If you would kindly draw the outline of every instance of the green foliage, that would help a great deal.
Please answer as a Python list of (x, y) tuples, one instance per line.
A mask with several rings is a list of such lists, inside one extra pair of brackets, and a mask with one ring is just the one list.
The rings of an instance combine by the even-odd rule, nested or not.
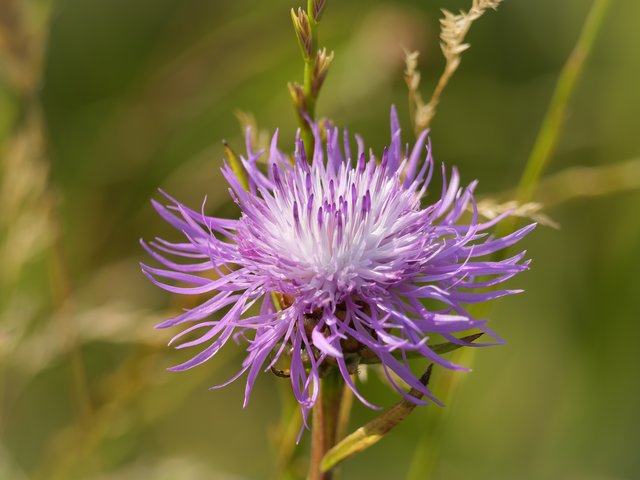
[[(137, 239), (167, 232), (148, 203), (159, 186), (199, 210), (205, 194), (208, 214), (236, 215), (219, 168), (225, 155), (222, 138), (239, 151), (245, 139), (232, 114), (238, 108), (254, 112), (260, 128), (279, 129), (284, 144), (293, 140), (297, 124), (285, 84), (303, 76), (288, 11), (296, 2), (160, 0), (94, 2), (62, 0), (53, 3), (49, 34), (43, 1), (14, 1), (33, 6), (29, 38), (45, 42), (43, 69), (27, 100), (42, 114), (25, 117), (4, 50), (0, 56), (0, 214), (2, 267), (0, 297), (0, 478), (84, 479), (263, 478), (272, 467), (274, 453), (292, 458), (291, 478), (306, 470), (301, 456), (268, 448), (267, 433), (278, 429), (280, 399), (273, 385), (287, 380), (263, 375), (246, 410), (241, 409), (243, 384), (211, 392), (206, 388), (226, 380), (240, 368), (239, 351), (228, 351), (206, 365), (180, 375), (164, 371), (184, 357), (165, 346), (171, 332), (153, 330), (154, 323), (190, 305), (171, 303), (140, 274), (136, 263), (144, 256)], [(640, 390), (637, 375), (638, 306), (632, 294), (640, 289), (640, 226), (636, 220), (640, 197), (637, 191), (603, 187), (598, 172), (638, 156), (637, 126), (640, 31), (638, 2), (614, 2), (572, 98), (548, 173), (585, 165), (579, 176), (557, 175), (583, 195), (600, 196), (571, 202), (568, 187), (561, 196), (542, 191), (557, 200), (549, 214), (563, 226), (561, 232), (538, 231), (525, 241), (536, 262), (522, 281), (528, 295), (508, 299), (492, 312), (492, 325), (509, 343), (504, 347), (482, 350), (457, 396), (446, 398), (449, 385), (463, 377), (434, 370), (430, 386), (448, 406), (417, 408), (387, 439), (341, 466), (345, 479), (400, 478), (428, 452), (435, 478), (534, 478), (635, 477), (640, 466), (637, 454)], [(480, 179), (479, 192), (488, 196), (514, 187), (521, 173), (561, 68), (579, 34), (590, 3), (576, 0), (527, 2), (506, 0), (498, 12), (483, 17), (468, 35), (472, 46), (442, 97), (432, 131), (435, 159), (460, 166), (467, 180)], [(424, 91), (433, 87), (443, 67), (436, 28), (440, 7), (459, 7), (420, 0), (331, 2), (322, 14), (322, 44), (337, 52), (315, 111), (360, 134), (377, 150), (388, 141), (388, 104), (398, 104), (406, 141), (412, 139), (400, 45), (422, 51), (420, 67)], [(377, 404), (392, 405), (396, 400), (371, 367), (360, 389)], [(28, 145), (38, 162), (8, 163), (19, 145)], [(373, 413), (354, 402), (351, 429), (370, 420)], [(38, 138), (44, 132), (48, 149), (24, 138)], [(283, 436), (290, 439), (298, 424), (295, 419)], [(304, 435), (299, 449), (307, 451), (309, 438)]]

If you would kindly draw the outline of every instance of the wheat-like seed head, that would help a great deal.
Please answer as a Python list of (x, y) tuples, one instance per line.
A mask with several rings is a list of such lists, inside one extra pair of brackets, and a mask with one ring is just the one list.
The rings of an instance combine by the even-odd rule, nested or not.
[(542, 212), (543, 206), (540, 202), (533, 202), (521, 203), (515, 200), (511, 200), (501, 203), (491, 198), (486, 198), (477, 202), (476, 208), (479, 214), (488, 219), (492, 219), (508, 211), (513, 216), (531, 219), (542, 225), (557, 229), (560, 229), (560, 225), (549, 216)]
[(471, 46), (464, 41), (473, 22), (482, 16), (487, 9), (496, 9), (503, 0), (474, 0), (469, 11), (462, 11), (458, 14), (454, 14), (447, 10), (442, 9), (443, 17), (440, 21), (441, 27), (440, 35), (441, 49), (446, 62), (445, 68), (429, 101), (426, 105), (419, 92), (420, 73), (417, 69), (418, 52), (405, 52), (405, 61), (406, 65), (405, 80), (409, 89), (409, 96), (413, 114), (413, 121), (416, 133), (428, 128), (436, 112), (436, 108), (445, 87), (459, 66), (461, 59), (461, 54)]

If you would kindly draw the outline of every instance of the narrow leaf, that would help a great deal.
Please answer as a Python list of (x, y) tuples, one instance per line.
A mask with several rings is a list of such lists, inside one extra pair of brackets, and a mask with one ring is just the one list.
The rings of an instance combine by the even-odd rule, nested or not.
[[(382, 414), (370, 422), (354, 431), (326, 453), (321, 464), (321, 471), (326, 472), (332, 469), (338, 464), (347, 458), (360, 452), (370, 447), (379, 441), (391, 430), (401, 422), (415, 409), (417, 405), (405, 399), (397, 403)], [(431, 375), (433, 364), (430, 365), (420, 379), (421, 383), (426, 386)], [(423, 394), (412, 388), (408, 394), (418, 399), (422, 398)]]
[[(433, 345), (426, 345), (435, 353), (441, 355), (458, 349), (466, 345), (463, 345), (451, 342), (442, 343)], [(360, 356), (360, 364), (371, 364), (380, 363), (380, 361), (373, 351), (364, 349), (358, 352)], [(461, 342), (472, 343), (483, 335), (483, 332), (481, 332), (460, 338)], [(404, 352), (407, 358), (415, 358), (424, 356), (420, 352), (414, 351), (415, 352), (408, 351), (410, 352)], [(400, 359), (402, 358), (400, 353), (398, 353), (396, 358)]]
[[(438, 344), (428, 347), (433, 351), (438, 354), (444, 354), (458, 349), (466, 345), (463, 345), (451, 342), (444, 343)], [(460, 338), (461, 341), (468, 343), (472, 343), (483, 335), (484, 332), (474, 334), (470, 335)]]

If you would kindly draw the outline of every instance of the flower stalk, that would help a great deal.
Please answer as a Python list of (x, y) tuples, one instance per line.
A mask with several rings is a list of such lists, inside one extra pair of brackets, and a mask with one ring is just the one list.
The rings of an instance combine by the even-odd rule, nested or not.
[[(368, 448), (381, 440), (390, 431), (398, 425), (416, 408), (417, 404), (406, 399), (404, 399), (367, 424), (359, 428), (327, 452), (321, 463), (322, 470), (330, 472), (342, 461)], [(420, 379), (420, 383), (426, 387), (430, 379), (434, 364), (430, 364)], [(417, 399), (424, 397), (422, 392), (413, 388), (409, 391), (408, 395)], [(331, 478), (329, 477), (317, 477), (320, 478)]]
[(315, 140), (309, 123), (315, 121), (315, 109), (320, 90), (328, 72), (329, 67), (333, 59), (333, 52), (327, 53), (326, 49), (318, 49), (317, 31), (318, 23), (327, 0), (308, 0), (306, 12), (301, 8), (291, 10), (291, 15), (294, 28), (302, 54), (304, 62), (303, 84), (295, 82), (289, 84), (289, 90), (301, 129), (301, 136), (305, 149), (306, 156), (311, 162)]
[[(563, 127), (570, 101), (580, 78), (595, 41), (605, 19), (611, 4), (611, 0), (594, 0), (591, 6), (586, 19), (576, 43), (561, 71), (553, 91), (551, 99), (515, 192), (516, 201), (521, 204), (528, 202), (533, 198), (541, 178), (552, 158)], [(496, 235), (503, 235), (515, 230), (518, 224), (516, 216), (512, 216), (496, 228)], [(496, 254), (496, 259), (501, 259), (507, 252)]]
[(535, 191), (537, 183), (548, 165), (556, 147), (566, 117), (566, 113), (569, 103), (601, 27), (611, 4), (611, 0), (594, 0), (588, 14), (577, 42), (562, 69), (554, 89), (551, 100), (517, 188), (517, 200), (523, 203), (531, 200)]
[(487, 10), (491, 9), (495, 10), (503, 0), (473, 0), (470, 10), (454, 14), (447, 10), (442, 10), (444, 17), (440, 20), (441, 28), (440, 34), (441, 48), (445, 61), (445, 67), (428, 102), (425, 103), (419, 89), (421, 77), (417, 68), (418, 56), (419, 52), (405, 52), (405, 79), (409, 92), (409, 105), (413, 124), (416, 136), (426, 129), (430, 127), (434, 117), (443, 92), (460, 65), (462, 53), (471, 46), (464, 41), (473, 23), (485, 14)]
[(338, 439), (338, 427), (345, 384), (340, 373), (337, 368), (331, 368), (320, 382), (320, 398), (312, 410), (312, 444), (308, 480), (330, 480), (334, 477), (332, 470), (322, 471), (321, 467), (322, 461), (327, 452), (333, 448)]
[[(432, 392), (419, 381), (406, 361), (414, 353), (452, 370), (465, 369), (443, 358), (435, 345), (426, 343), (435, 333), (458, 345), (470, 344), (454, 335), (474, 329), (487, 333), (500, 342), (481, 319), (468, 315), (463, 305), (480, 303), (520, 292), (512, 289), (485, 290), (529, 268), (523, 252), (501, 262), (486, 262), (486, 256), (515, 244), (535, 227), (530, 225), (502, 238), (479, 236), (505, 216), (481, 224), (475, 216), (468, 224), (461, 218), (472, 201), (477, 181), (463, 188), (457, 169), (453, 168), (434, 207), (423, 208), (419, 200), (430, 184), (434, 163), (424, 133), (411, 150), (402, 148), (397, 113), (391, 109), (392, 142), (379, 163), (373, 154), (366, 160), (364, 143), (360, 141), (354, 157), (347, 137), (337, 128), (328, 128), (323, 138), (318, 123), (312, 124), (317, 147), (310, 166), (299, 140), (292, 159), (280, 151), (274, 136), (265, 174), (257, 164), (257, 153), (241, 160), (251, 188), (247, 191), (229, 163), (221, 169), (243, 214), (239, 219), (213, 217), (189, 208), (165, 193), (168, 205), (152, 201), (159, 214), (187, 237), (187, 242), (176, 243), (159, 239), (140, 243), (161, 267), (142, 264), (142, 271), (153, 283), (171, 292), (190, 295), (214, 292), (204, 303), (158, 324), (158, 328), (184, 327), (171, 341), (179, 348), (206, 345), (205, 349), (170, 370), (183, 371), (208, 362), (232, 339), (251, 339), (240, 371), (217, 389), (246, 374), (245, 405), (249, 400), (255, 381), (264, 368), (288, 377), (304, 418), (317, 401), (320, 381), (331, 371), (339, 370), (343, 380), (365, 405), (376, 408), (360, 394), (351, 379), (354, 364), (372, 356), (410, 386), (437, 402)], [(429, 311), (422, 303), (426, 298), (448, 309)], [(271, 301), (273, 290), (280, 293), (285, 303)], [(394, 381), (393, 387), (406, 398), (407, 392)], [(219, 311), (223, 318), (212, 322), (207, 319)]]

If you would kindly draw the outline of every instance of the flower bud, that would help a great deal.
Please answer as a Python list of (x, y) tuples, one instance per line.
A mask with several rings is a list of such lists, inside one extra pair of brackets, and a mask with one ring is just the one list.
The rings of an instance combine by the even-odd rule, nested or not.
[(312, 50), (312, 35), (309, 15), (299, 7), (297, 13), (291, 8), (291, 15), (298, 42), (301, 48), (303, 56), (306, 61), (310, 59), (313, 53)]
[(317, 96), (323, 84), (335, 54), (331, 51), (328, 55), (325, 48), (324, 48), (318, 52), (318, 53), (314, 59), (312, 83), (311, 87), (313, 96)]
[(288, 85), (289, 92), (293, 103), (295, 107), (298, 112), (302, 111), (306, 111), (306, 104), (304, 91), (302, 85), (296, 82), (289, 82)]
[(326, 4), (326, 0), (315, 0), (313, 1), (312, 12), (312, 19), (317, 22), (320, 18), (322, 14), (324, 8)]
[(249, 190), (249, 182), (246, 170), (244, 168), (241, 161), (237, 155), (226, 141), (223, 141), (224, 152), (227, 163), (230, 167), (234, 174), (237, 178), (240, 184), (245, 190)]

